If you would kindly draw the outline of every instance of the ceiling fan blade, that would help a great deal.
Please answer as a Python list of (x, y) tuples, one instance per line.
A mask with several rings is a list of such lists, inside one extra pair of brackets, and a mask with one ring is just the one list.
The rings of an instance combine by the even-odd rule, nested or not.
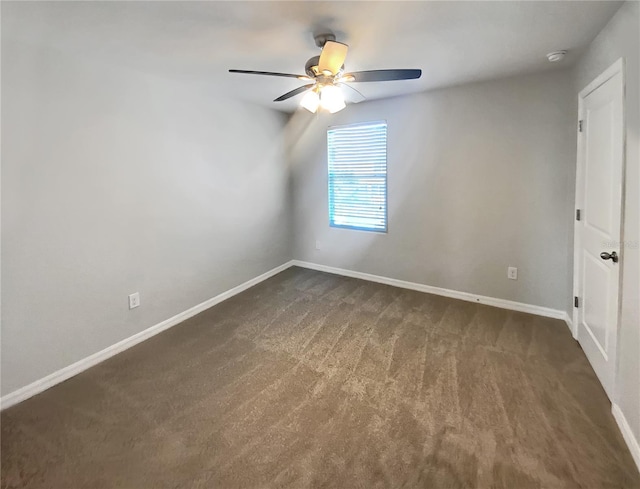
[(344, 64), (348, 49), (348, 45), (334, 41), (327, 41), (322, 49), (319, 60), (318, 69), (320, 73), (327, 71), (334, 75), (338, 73)]
[(316, 84), (308, 84), (301, 87), (299, 87), (284, 94), (274, 100), (274, 102), (277, 102), (286, 100), (299, 94), (313, 87)]
[(354, 103), (359, 103), (367, 99), (360, 91), (359, 91), (353, 87), (346, 83), (337, 83), (336, 85), (343, 89), (346, 88), (350, 89), (350, 92), (346, 91), (349, 95), (345, 96), (348, 100)]
[(343, 75), (343, 78), (348, 78), (353, 77), (353, 80), (346, 80), (344, 81), (363, 82), (373, 82), (386, 81), (403, 80), (416, 79), (421, 77), (422, 71), (421, 69), (391, 69), (387, 70), (377, 70), (354, 72)]
[(230, 69), (229, 72), (232, 73), (248, 74), (261, 75), (282, 77), (286, 77), (295, 78), (303, 80), (310, 80), (309, 76), (303, 75), (289, 74), (285, 73), (271, 72), (244, 70)]

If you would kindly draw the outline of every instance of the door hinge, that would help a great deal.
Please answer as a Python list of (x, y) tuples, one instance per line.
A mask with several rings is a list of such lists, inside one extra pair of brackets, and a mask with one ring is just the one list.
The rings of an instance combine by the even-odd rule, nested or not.
[(579, 299), (576, 295), (574, 298), (574, 307), (577, 308), (579, 307)]
[(581, 211), (580, 209), (576, 209), (576, 220), (579, 221), (581, 220)]
[(583, 120), (579, 120), (578, 125), (578, 130), (579, 132), (583, 132)]

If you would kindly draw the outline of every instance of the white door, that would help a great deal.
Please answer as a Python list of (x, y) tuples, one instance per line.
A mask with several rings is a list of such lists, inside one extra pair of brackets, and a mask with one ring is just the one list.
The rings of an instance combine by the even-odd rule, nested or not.
[(576, 214), (574, 262), (574, 294), (577, 298), (577, 306), (574, 310), (574, 323), (577, 327), (577, 338), (610, 399), (614, 396), (619, 305), (620, 261), (624, 258), (620, 255), (624, 144), (623, 99), (624, 92), (622, 59), (610, 68), (581, 92), (579, 96), (579, 122), (576, 194)]

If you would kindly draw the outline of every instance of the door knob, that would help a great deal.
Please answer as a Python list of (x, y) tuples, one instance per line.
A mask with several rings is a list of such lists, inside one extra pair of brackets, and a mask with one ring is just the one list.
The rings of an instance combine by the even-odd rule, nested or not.
[(615, 263), (619, 262), (618, 261), (618, 257), (617, 253), (614, 251), (610, 253), (606, 252), (604, 252), (600, 253), (600, 255), (601, 259), (606, 260), (610, 259)]

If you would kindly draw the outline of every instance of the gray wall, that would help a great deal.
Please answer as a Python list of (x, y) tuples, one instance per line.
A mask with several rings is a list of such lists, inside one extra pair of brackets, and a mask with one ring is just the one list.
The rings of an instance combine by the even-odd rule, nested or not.
[[(567, 224), (573, 204), (567, 192), (575, 162), (575, 132), (570, 71), (526, 76), (456, 87), (417, 95), (353, 105), (333, 116), (312, 116), (299, 111), (288, 124), (288, 149), (293, 167), (293, 197), (295, 241), (294, 258), (434, 286), (564, 310), (568, 299), (567, 276), (570, 272), (566, 257), (570, 228)], [(326, 128), (334, 125), (383, 119), (388, 121), (388, 235), (330, 228), (327, 213)], [(507, 280), (507, 266), (518, 266), (518, 281)], [(320, 241), (321, 250), (315, 250), (316, 240)]]
[[(90, 59), (74, 59), (53, 51), (17, 43), (3, 28), (2, 55), (2, 395), (12, 391), (128, 337), (281, 264), (289, 259), (288, 172), (280, 140), (285, 120), (280, 113), (212, 97), (216, 87), (181, 84), (110, 66)], [(128, 311), (127, 294), (140, 291), (142, 307)]]
[(626, 91), (625, 95), (626, 137), (626, 191), (623, 229), (625, 245), (622, 250), (622, 299), (619, 338), (618, 367), (615, 402), (619, 405), (638, 441), (640, 439), (640, 267), (639, 251), (640, 231), (640, 28), (640, 2), (626, 2), (592, 43), (576, 67), (574, 86), (574, 111), (577, 115), (578, 93), (619, 58), (624, 57), (626, 65)]

